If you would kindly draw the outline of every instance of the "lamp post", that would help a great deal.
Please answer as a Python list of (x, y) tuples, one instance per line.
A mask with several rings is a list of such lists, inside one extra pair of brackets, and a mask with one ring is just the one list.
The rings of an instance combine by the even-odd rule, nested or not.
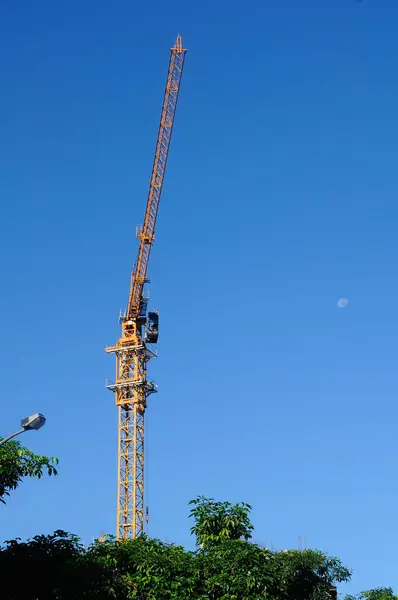
[(46, 419), (42, 414), (38, 413), (31, 414), (32, 415), (22, 419), (21, 422), (21, 429), (6, 437), (0, 441), (0, 446), (15, 437), (26, 431), (31, 430), (38, 430), (45, 425)]

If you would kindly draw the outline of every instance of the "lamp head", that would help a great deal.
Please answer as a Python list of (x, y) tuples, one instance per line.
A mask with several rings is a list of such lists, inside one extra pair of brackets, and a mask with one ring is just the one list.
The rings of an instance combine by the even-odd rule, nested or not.
[(43, 414), (37, 413), (32, 414), (32, 415), (25, 418), (21, 420), (21, 426), (26, 430), (38, 430), (42, 427), (43, 427), (46, 421), (46, 419)]

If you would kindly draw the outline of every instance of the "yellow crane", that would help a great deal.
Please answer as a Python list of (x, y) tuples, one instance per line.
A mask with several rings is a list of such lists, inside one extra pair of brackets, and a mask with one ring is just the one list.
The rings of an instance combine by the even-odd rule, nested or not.
[(145, 292), (145, 284), (149, 282), (147, 272), (151, 248), (154, 242), (155, 227), (166, 167), (184, 64), (186, 49), (183, 48), (181, 36), (177, 36), (175, 45), (171, 48), (168, 71), (151, 179), (143, 226), (136, 229), (139, 242), (138, 254), (131, 276), (130, 290), (126, 312), (118, 318), (122, 328), (122, 334), (116, 345), (106, 348), (106, 352), (116, 354), (116, 379), (114, 383), (107, 383), (107, 387), (114, 393), (119, 416), (118, 423), (118, 468), (117, 539), (125, 539), (138, 536), (144, 533), (147, 514), (144, 497), (144, 419), (148, 396), (157, 391), (157, 387), (147, 376), (147, 363), (158, 354), (152, 345), (157, 343), (158, 339), (159, 316), (157, 312), (148, 312), (148, 297)]

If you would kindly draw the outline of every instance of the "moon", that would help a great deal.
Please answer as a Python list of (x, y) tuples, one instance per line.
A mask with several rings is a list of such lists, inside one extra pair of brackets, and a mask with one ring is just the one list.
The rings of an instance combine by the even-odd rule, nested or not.
[(344, 308), (348, 305), (348, 299), (344, 298), (340, 298), (337, 303), (337, 305), (339, 309)]

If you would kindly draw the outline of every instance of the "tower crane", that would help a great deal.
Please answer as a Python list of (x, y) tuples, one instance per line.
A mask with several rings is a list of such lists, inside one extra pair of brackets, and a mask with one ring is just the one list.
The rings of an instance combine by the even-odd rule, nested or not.
[(183, 48), (181, 36), (177, 36), (175, 45), (170, 49), (170, 58), (153, 165), (143, 225), (136, 230), (139, 241), (138, 255), (131, 274), (130, 289), (126, 311), (118, 317), (122, 328), (122, 334), (116, 345), (106, 348), (106, 352), (116, 354), (116, 379), (114, 383), (107, 383), (107, 387), (115, 394), (115, 401), (118, 408), (118, 460), (117, 539), (136, 538), (144, 533), (147, 516), (144, 497), (144, 420), (148, 396), (157, 391), (157, 387), (147, 376), (147, 363), (158, 354), (152, 345), (158, 342), (159, 316), (157, 312), (148, 312), (148, 296), (145, 290), (145, 284), (149, 282), (147, 272), (151, 249), (154, 242), (155, 227), (166, 167), (184, 64), (186, 49)]

